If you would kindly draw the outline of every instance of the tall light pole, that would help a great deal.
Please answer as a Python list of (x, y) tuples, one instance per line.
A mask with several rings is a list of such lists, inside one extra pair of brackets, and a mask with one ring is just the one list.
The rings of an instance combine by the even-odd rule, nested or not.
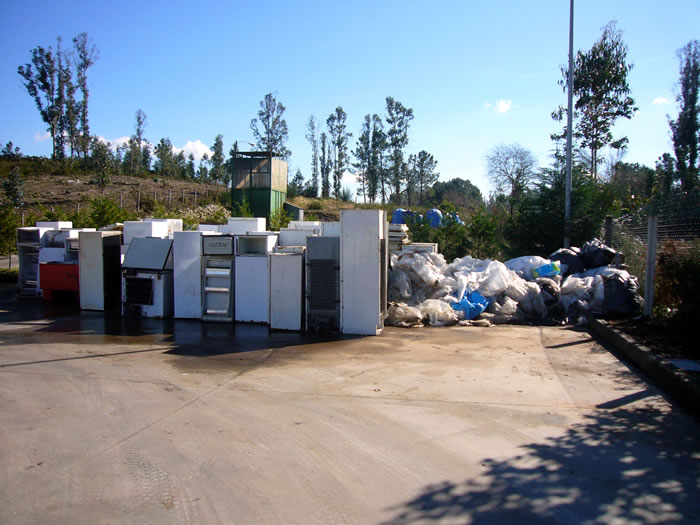
[(571, 200), (572, 178), (572, 137), (573, 103), (573, 32), (574, 0), (570, 0), (569, 46), (569, 61), (567, 78), (568, 82), (567, 90), (568, 98), (567, 125), (566, 169), (565, 204), (565, 225), (564, 248), (570, 248), (571, 226)]

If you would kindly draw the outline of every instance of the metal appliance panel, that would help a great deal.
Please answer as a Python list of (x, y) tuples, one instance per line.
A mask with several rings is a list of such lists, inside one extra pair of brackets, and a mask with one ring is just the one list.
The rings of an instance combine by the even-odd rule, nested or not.
[(129, 246), (122, 265), (123, 268), (146, 270), (163, 271), (168, 269), (172, 269), (172, 240), (168, 239), (152, 238), (134, 238)]
[(269, 254), (270, 260), (270, 327), (274, 329), (300, 331), (303, 327), (303, 268), (304, 256), (300, 254), (286, 253)]
[(340, 326), (340, 237), (310, 237), (307, 244), (306, 257), (306, 329), (312, 331), (338, 331)]

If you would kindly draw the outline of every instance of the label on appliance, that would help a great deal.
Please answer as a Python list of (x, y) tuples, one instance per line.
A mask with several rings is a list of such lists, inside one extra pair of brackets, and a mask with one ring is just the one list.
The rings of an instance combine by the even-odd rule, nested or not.
[(234, 240), (232, 236), (202, 236), (202, 253), (205, 255), (233, 255), (234, 251)]

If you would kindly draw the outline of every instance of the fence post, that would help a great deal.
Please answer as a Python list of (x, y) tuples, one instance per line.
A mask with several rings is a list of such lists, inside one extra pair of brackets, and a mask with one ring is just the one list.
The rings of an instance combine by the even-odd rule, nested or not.
[(26, 212), (22, 211), (21, 218), (21, 224), (23, 228), (25, 225), (25, 213)]
[(120, 193), (120, 197), (119, 204), (120, 209), (124, 208), (123, 207), (123, 195), (124, 194)]
[(157, 202), (157, 190), (154, 189), (153, 196), (154, 202)]
[(654, 292), (655, 269), (656, 263), (656, 248), (658, 220), (658, 215), (654, 214), (650, 214), (648, 218), (647, 247), (646, 261), (645, 282), (644, 308), (643, 313), (644, 317), (651, 317), (653, 312)]
[(78, 202), (77, 205), (77, 212), (80, 213), (80, 202)]
[(140, 211), (140, 191), (137, 191), (137, 211)]
[(168, 191), (168, 206), (172, 205), (171, 204), (171, 195), (172, 191), (170, 188)]
[(605, 239), (604, 241), (607, 246), (612, 247), (613, 231), (612, 233), (613, 224), (613, 220), (612, 216), (606, 216), (605, 221)]

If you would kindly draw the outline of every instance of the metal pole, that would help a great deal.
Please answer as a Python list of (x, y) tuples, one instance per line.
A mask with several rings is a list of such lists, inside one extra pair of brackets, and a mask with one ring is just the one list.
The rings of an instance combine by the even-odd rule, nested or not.
[(654, 294), (655, 267), (656, 263), (656, 247), (657, 239), (658, 217), (656, 214), (650, 214), (648, 218), (647, 251), (646, 263), (645, 282), (644, 306), (643, 313), (644, 317), (651, 317), (653, 312)]
[(573, 105), (573, 32), (574, 0), (570, 0), (569, 48), (569, 61), (567, 79), (568, 83), (567, 88), (568, 102), (567, 123), (566, 172), (565, 207), (565, 227), (564, 248), (570, 248), (571, 226), (571, 197), (572, 175), (572, 137)]

